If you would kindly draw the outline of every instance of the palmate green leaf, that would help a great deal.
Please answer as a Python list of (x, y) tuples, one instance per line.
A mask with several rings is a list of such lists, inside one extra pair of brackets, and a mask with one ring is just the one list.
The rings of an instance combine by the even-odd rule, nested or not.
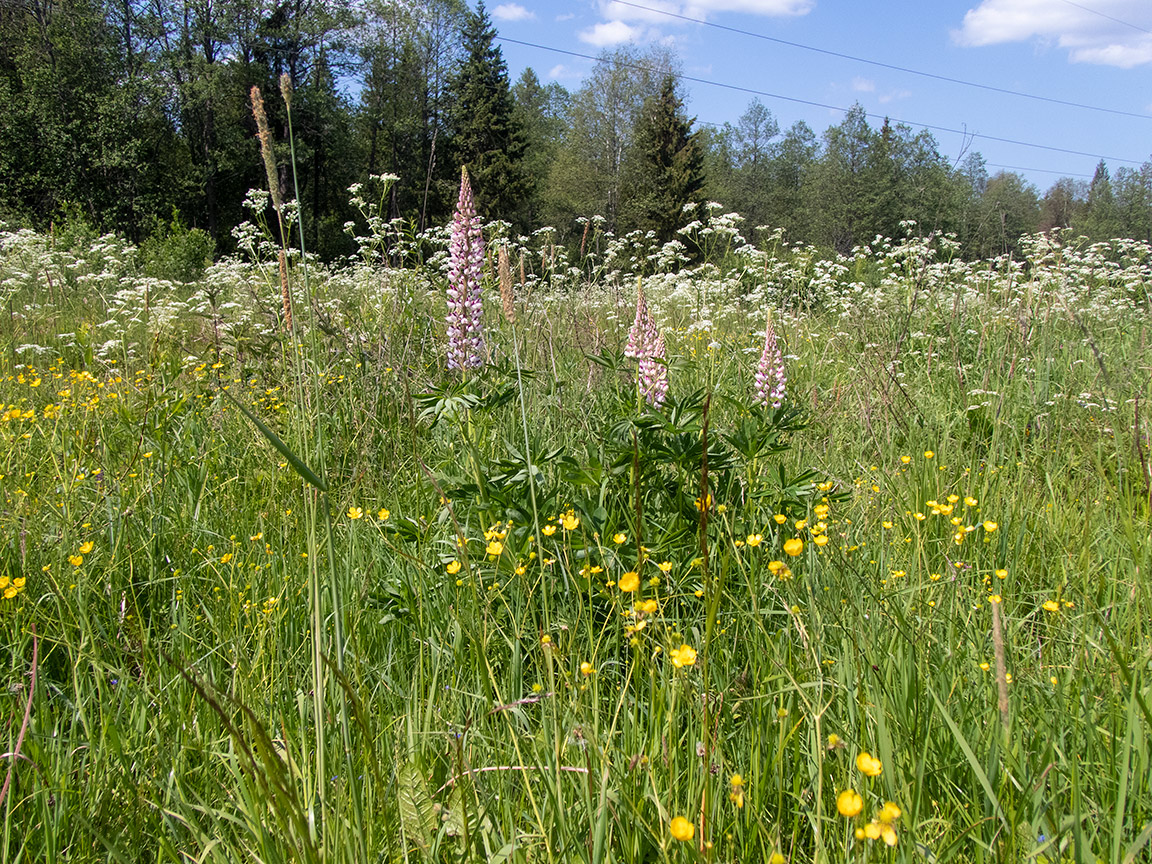
[(322, 492), (327, 492), (329, 488), (326, 482), (321, 478), (282, 441), (277, 434), (227, 391), (222, 391), (227, 398), (250, 420), (264, 436), (285, 458), (296, 472), (307, 482)]

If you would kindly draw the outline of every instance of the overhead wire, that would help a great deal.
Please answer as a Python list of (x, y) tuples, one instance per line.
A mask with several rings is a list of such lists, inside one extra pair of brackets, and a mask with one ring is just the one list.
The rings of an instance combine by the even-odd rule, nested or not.
[[(1103, 161), (1140, 165), (1142, 161), (1026, 141), (931, 124), (917, 122), (864, 111), (866, 117), (885, 120), (931, 131), (959, 135), (971, 139), (979, 139), (1072, 155), (1083, 156)], [(681, 80), (747, 94), (845, 113), (851, 110), (840, 106), (785, 95), (743, 86), (725, 83), (679, 73), (668, 72)], [(497, 35), (496, 39), (503, 42), (588, 60), (599, 62), (601, 58), (588, 54)], [(662, 71), (644, 64), (615, 61), (620, 66), (646, 71)]]
[(648, 6), (628, 0), (611, 0), (616, 4), (773, 43), (899, 72), (997, 93), (1075, 108), (1147, 120), (1152, 120), (1152, 115), (1061, 99), (957, 78), (866, 58), (776, 37)]
[(1080, 4), (1071, 0), (1060, 0), (1067, 5), (1075, 7), (1082, 10), (1138, 31), (1149, 34), (1152, 34), (1151, 30), (1088, 7)]

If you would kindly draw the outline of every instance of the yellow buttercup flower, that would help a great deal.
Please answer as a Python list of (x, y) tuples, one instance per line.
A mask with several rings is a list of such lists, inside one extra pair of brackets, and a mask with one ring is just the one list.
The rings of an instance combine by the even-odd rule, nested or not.
[(923, 455), (925, 459), (930, 459), (934, 458), (935, 453), (931, 450), (926, 450)]
[(551, 536), (555, 534), (557, 527), (553, 524), (547, 524), (541, 529), (543, 534), (547, 536)]
[(362, 519), (363, 513), (361, 508), (354, 506), (350, 506), (347, 512), (347, 518), (354, 520)]
[(87, 541), (79, 547), (79, 552), (84, 555), (86, 555), (92, 552), (95, 545), (93, 541)]
[(390, 516), (390, 512), (387, 508), (382, 508), (377, 512), (377, 517), (379, 521), (383, 522), (388, 520)]
[(593, 666), (589, 661), (585, 661), (580, 664), (580, 668), (581, 674), (585, 676), (585, 677), (590, 676), (596, 671)]
[(486, 552), (489, 556), (498, 557), (503, 551), (504, 547), (501, 541), (495, 539), (488, 543), (486, 548)]
[(746, 541), (749, 547), (755, 547), (760, 545), (763, 539), (761, 534), (749, 534)]
[(1042, 604), (1042, 608), (1049, 612), (1058, 612), (1060, 609), (1060, 605), (1058, 601), (1052, 600), (1051, 599), (1046, 601)]
[(784, 524), (787, 520), (787, 516), (783, 514), (775, 514), (772, 519), (778, 524)]
[(826, 545), (830, 541), (827, 535), (822, 534), (815, 537), (813, 541), (818, 547), (822, 547)]
[(572, 531), (579, 527), (580, 519), (574, 515), (574, 511), (570, 510), (561, 518), (561, 523), (565, 530)]
[(637, 572), (633, 571), (628, 571), (621, 576), (618, 585), (621, 591), (629, 593), (636, 591), (639, 587), (639, 576)]
[(621, 532), (619, 532), (613, 535), (613, 542), (618, 545), (624, 543), (627, 539), (627, 535)]
[(877, 816), (877, 820), (882, 823), (890, 824), (900, 817), (902, 812), (898, 805), (888, 800), (883, 806)]
[(447, 574), (454, 575), (460, 572), (462, 566), (461, 562), (457, 560), (453, 560), (446, 565)]
[(837, 799), (837, 809), (841, 816), (848, 818), (852, 818), (859, 814), (863, 806), (863, 799), (858, 793), (851, 789), (846, 789), (840, 793)]
[(670, 572), (673, 566), (670, 561), (663, 561), (656, 565), (661, 572), (666, 573)]
[(802, 539), (798, 538), (792, 538), (784, 542), (783, 548), (784, 552), (790, 556), (796, 557), (802, 553), (804, 544)]
[(882, 764), (880, 760), (873, 757), (867, 751), (863, 751), (858, 756), (856, 760), (856, 766), (861, 773), (869, 777), (874, 777), (879, 776), (882, 772)]
[(75, 567), (80, 567), (83, 562), (83, 556), (78, 554), (69, 556), (68, 561)]
[(671, 820), (669, 830), (674, 839), (683, 842), (690, 841), (694, 835), (694, 825), (688, 820), (680, 815)]
[(695, 664), (697, 657), (697, 650), (686, 644), (679, 646), (681, 647), (668, 652), (674, 666), (678, 668)]
[(997, 523), (991, 520), (988, 520), (983, 523), (983, 527), (985, 531), (990, 533), (996, 531), (998, 527)]

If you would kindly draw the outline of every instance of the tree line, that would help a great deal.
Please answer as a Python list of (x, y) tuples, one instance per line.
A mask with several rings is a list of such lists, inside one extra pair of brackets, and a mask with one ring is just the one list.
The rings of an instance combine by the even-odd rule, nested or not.
[[(874, 127), (860, 105), (819, 135), (802, 121), (782, 130), (770, 110), (755, 100), (735, 123), (701, 128), (686, 114), (678, 61), (670, 49), (626, 47), (604, 53), (578, 90), (542, 82), (530, 67), (512, 83), (485, 6), (472, 10), (461, 0), (14, 0), (0, 9), (0, 220), (42, 228), (73, 218), (140, 242), (193, 228), (206, 232), (220, 253), (231, 249), (247, 191), (265, 183), (248, 93), (253, 86), (264, 91), (285, 198), (298, 198), (309, 247), (330, 259), (354, 250), (346, 225), (359, 217), (349, 202), (348, 187), (375, 174), (396, 174), (383, 210), (419, 230), (448, 221), (462, 163), (471, 173), (481, 216), (505, 220), (522, 233), (551, 224), (562, 240), (579, 241), (583, 218), (598, 215), (617, 234), (639, 229), (672, 240), (686, 203), (711, 200), (743, 215), (749, 225), (784, 229), (786, 238), (844, 252), (881, 234), (898, 237), (903, 221), (956, 234), (968, 255), (1013, 253), (1021, 234), (1066, 227), (1097, 240), (1123, 236), (1152, 241), (1152, 162), (1112, 173), (1101, 162), (1091, 182), (1062, 178), (1043, 194), (1016, 172), (990, 173), (978, 152), (952, 163), (929, 133), (886, 121)], [(291, 82), (291, 124), (280, 90), (283, 75)]]

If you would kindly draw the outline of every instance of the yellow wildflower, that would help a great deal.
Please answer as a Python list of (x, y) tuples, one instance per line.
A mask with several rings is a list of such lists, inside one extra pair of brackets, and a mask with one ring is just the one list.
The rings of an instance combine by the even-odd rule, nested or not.
[(867, 751), (863, 751), (858, 756), (856, 760), (856, 766), (861, 773), (869, 777), (878, 777), (882, 772), (882, 764), (880, 760), (873, 757)]
[(671, 820), (670, 827), (670, 832), (675, 840), (685, 842), (690, 841), (694, 835), (694, 825), (688, 820), (681, 816), (676, 816)]
[(669, 655), (675, 667), (680, 668), (686, 666), (695, 664), (697, 657), (697, 653), (695, 649), (686, 644), (682, 644), (680, 647), (669, 652)]
[(863, 799), (857, 792), (851, 789), (846, 789), (840, 793), (837, 799), (837, 810), (844, 818), (852, 818), (859, 814), (863, 806)]

